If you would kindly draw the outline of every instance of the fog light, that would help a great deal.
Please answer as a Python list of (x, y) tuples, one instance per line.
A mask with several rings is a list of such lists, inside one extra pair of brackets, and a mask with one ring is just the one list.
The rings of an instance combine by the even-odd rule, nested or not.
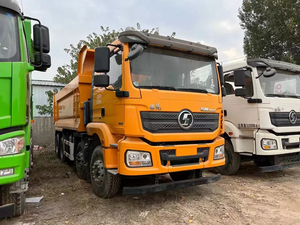
[(130, 150), (126, 152), (126, 162), (128, 167), (148, 167), (152, 166), (152, 162), (151, 155), (149, 152), (137, 151), (132, 151)]
[(262, 139), (261, 143), (262, 147), (262, 149), (267, 150), (277, 150), (277, 141), (272, 139)]
[(219, 146), (215, 148), (214, 153), (214, 160), (216, 160), (223, 159), (225, 156), (225, 152), (224, 145), (220, 146)]
[(12, 175), (14, 174), (14, 169), (12, 168), (8, 168), (10, 169), (6, 169), (0, 170), (0, 177)]

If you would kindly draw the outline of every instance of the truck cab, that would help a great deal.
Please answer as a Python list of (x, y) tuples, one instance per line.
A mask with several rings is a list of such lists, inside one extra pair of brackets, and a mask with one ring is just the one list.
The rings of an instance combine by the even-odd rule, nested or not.
[[(20, 215), (24, 212), (25, 204), (25, 196), (28, 186), (28, 173), (31, 167), (32, 161), (31, 117), (31, 72), (35, 70), (44, 71), (50, 66), (49, 45), (49, 39), (48, 28), (42, 26), (38, 20), (23, 15), (17, 3), (11, 0), (0, 0), (0, 82), (1, 86), (0, 91), (0, 218), (13, 215)], [(31, 19), (39, 22), (33, 26), (34, 34), (33, 41), (31, 38)]]
[[(99, 47), (94, 50), (83, 48), (79, 55), (78, 76), (54, 97), (54, 122), (55, 120), (57, 155), (62, 159), (67, 158), (74, 161), (80, 178), (90, 178), (92, 182), (94, 193), (103, 198), (113, 197), (119, 190), (121, 182), (127, 179), (137, 179), (143, 177), (148, 177), (155, 181), (152, 185), (133, 187), (124, 186), (123, 194), (140, 194), (160, 191), (168, 189), (214, 182), (220, 179), (219, 175), (208, 177), (202, 177), (202, 170), (206, 168), (213, 168), (224, 165), (224, 139), (220, 136), (224, 132), (222, 104), (222, 92), (221, 71), (216, 62), (217, 50), (212, 47), (173, 38), (143, 33), (129, 29), (121, 33), (116, 41), (105, 47)], [(169, 173), (174, 182), (166, 184), (159, 183), (159, 176)]]
[(220, 172), (224, 174), (232, 174), (236, 173), (240, 166), (241, 160), (252, 160), (258, 165), (261, 172), (270, 172), (300, 165), (300, 66), (284, 62), (265, 59), (243, 59), (228, 62), (223, 64), (226, 95), (223, 103), (225, 118), (225, 132), (224, 136), (226, 140), (225, 149), (227, 157), (225, 166), (220, 168)]

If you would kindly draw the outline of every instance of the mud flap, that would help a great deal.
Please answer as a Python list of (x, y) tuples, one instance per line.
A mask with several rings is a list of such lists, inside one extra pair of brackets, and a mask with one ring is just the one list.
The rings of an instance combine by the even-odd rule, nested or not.
[(10, 217), (14, 215), (14, 205), (12, 202), (11, 204), (7, 204), (2, 206), (0, 206), (0, 219), (3, 218)]

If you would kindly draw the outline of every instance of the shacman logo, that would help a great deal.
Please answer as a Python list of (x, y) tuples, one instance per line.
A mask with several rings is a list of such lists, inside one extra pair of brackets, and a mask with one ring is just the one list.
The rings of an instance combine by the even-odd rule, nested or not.
[(297, 121), (297, 113), (293, 110), (291, 110), (289, 114), (289, 120), (291, 124), (295, 124)]
[(187, 110), (184, 110), (180, 112), (178, 118), (178, 122), (181, 128), (186, 130), (190, 129), (193, 124), (193, 116), (191, 112)]

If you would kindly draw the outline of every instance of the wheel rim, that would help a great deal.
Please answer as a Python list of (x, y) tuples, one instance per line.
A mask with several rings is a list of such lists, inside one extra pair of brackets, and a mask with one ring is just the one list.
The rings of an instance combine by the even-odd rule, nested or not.
[(91, 173), (92, 171), (92, 178), (95, 183), (99, 186), (101, 186), (104, 182), (104, 173), (105, 175), (104, 165), (102, 159), (98, 158), (98, 160), (97, 158), (93, 164), (92, 169)]
[(78, 172), (82, 172), (83, 171), (84, 161), (83, 153), (80, 151), (76, 156), (76, 168)]

